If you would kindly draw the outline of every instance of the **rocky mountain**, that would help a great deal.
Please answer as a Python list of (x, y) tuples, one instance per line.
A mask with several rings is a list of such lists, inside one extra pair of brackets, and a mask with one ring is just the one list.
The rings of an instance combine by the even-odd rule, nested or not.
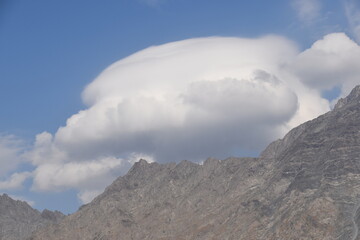
[(0, 240), (16, 240), (25, 239), (29, 237), (32, 232), (41, 227), (44, 227), (50, 223), (55, 223), (62, 219), (64, 216), (63, 214), (57, 211), (53, 212), (48, 210), (45, 210), (41, 213), (30, 206), (24, 201), (14, 200), (4, 193), (3, 195), (0, 195)]
[(333, 110), (292, 130), (282, 139), (270, 144), (259, 158), (229, 158), (224, 160), (208, 159), (201, 165), (187, 161), (166, 164), (148, 163), (144, 160), (137, 162), (125, 176), (120, 177), (101, 194), (90, 203), (58, 224), (54, 224), (38, 231), (32, 236), (32, 240), (77, 239), (95, 240), (130, 239), (138, 240), (155, 239), (191, 240), (195, 239), (234, 240), (257, 240), (334, 239), (353, 240), (360, 239), (359, 229), (360, 223), (360, 86), (357, 86), (347, 98), (340, 100)]

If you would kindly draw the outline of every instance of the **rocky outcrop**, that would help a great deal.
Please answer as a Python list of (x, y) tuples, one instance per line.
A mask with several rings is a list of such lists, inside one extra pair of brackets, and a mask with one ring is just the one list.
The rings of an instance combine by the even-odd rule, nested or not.
[(172, 239), (176, 240), (195, 239), (232, 239), (257, 240), (302, 239), (353, 240), (360, 239), (359, 229), (360, 223), (360, 88), (358, 85), (348, 97), (339, 101), (334, 110), (303, 124), (289, 132), (284, 138), (269, 145), (259, 158), (231, 158), (223, 160), (209, 159), (200, 165), (185, 161), (167, 164), (148, 163), (144, 160), (137, 162), (125, 176), (119, 178), (99, 196), (63, 221), (36, 232), (33, 236), (32, 240), (73, 239), (100, 239), (104, 240), (121, 239)]
[(56, 223), (64, 217), (63, 213), (57, 212), (52, 212), (48, 210), (45, 210), (41, 213), (30, 206), (25, 202), (17, 200), (14, 200), (4, 193), (3, 195), (0, 195), (0, 240), (19, 240), (28, 238), (34, 230), (44, 227), (50, 223)]

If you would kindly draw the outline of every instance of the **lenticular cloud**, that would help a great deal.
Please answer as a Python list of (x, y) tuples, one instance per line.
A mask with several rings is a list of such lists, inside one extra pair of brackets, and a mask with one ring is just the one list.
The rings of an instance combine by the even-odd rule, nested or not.
[(83, 100), (90, 107), (69, 118), (66, 126), (59, 129), (55, 136), (55, 143), (69, 154), (77, 159), (109, 154), (124, 157), (129, 153), (142, 153), (154, 156), (157, 161), (177, 161), (185, 158), (191, 160), (198, 161), (210, 155), (224, 157), (237, 150), (250, 149), (256, 152), (275, 136), (280, 136), (287, 123), (297, 111), (298, 98), (281, 74), (282, 68), (298, 53), (293, 43), (283, 38), (271, 36), (257, 39), (223, 38), (210, 38), (194, 39), (171, 43), (146, 49), (113, 64), (88, 85), (83, 93)]
[[(353, 48), (352, 52), (359, 51), (359, 46), (343, 35), (333, 34), (315, 43), (313, 47), (299, 55), (298, 49), (294, 43), (282, 37), (270, 36), (254, 39), (213, 37), (186, 40), (148, 48), (112, 64), (85, 88), (82, 96), (87, 108), (70, 117), (64, 126), (59, 128), (55, 134), (43, 133), (38, 135), (34, 149), (26, 154), (37, 168), (33, 173), (34, 183), (33, 189), (47, 191), (54, 188), (75, 188), (79, 190), (79, 197), (84, 201), (88, 201), (114, 178), (127, 170), (136, 159), (141, 157), (152, 161), (165, 162), (186, 159), (200, 162), (209, 156), (223, 158), (233, 155), (242, 155), (258, 153), (271, 141), (283, 136), (288, 130), (329, 110), (329, 101), (320, 96), (326, 86), (342, 85), (355, 82), (352, 77), (345, 83), (331, 79), (316, 80), (317, 76), (327, 76), (326, 72), (331, 70), (331, 63), (317, 63), (316, 59), (333, 52), (334, 62), (343, 69), (335, 69), (337, 73), (345, 72), (351, 75), (358, 72), (356, 64), (350, 66), (343, 62), (342, 53), (345, 49), (338, 49), (338, 43)], [(88, 179), (96, 179), (99, 185), (88, 184)], [(317, 72), (315, 64), (322, 64)]]

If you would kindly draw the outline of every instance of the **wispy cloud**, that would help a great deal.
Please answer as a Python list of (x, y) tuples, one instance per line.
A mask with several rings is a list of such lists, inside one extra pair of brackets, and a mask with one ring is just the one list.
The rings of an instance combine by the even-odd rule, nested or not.
[(0, 181), (0, 190), (13, 190), (18, 189), (22, 187), (25, 180), (29, 178), (32, 174), (29, 172), (23, 172), (19, 173), (15, 173), (10, 176), (10, 178), (4, 181)]
[(24, 141), (13, 135), (1, 135), (0, 133), (0, 167), (1, 165), (0, 172), (0, 178), (1, 178), (8, 175), (11, 171), (17, 168), (17, 167), (23, 160), (21, 156), (24, 150), (25, 150), (25, 146)]
[(353, 0), (349, 0), (345, 2), (345, 11), (346, 15), (351, 31), (355, 38), (358, 43), (360, 43), (360, 3), (357, 2)]
[(299, 20), (305, 24), (308, 25), (312, 24), (320, 15), (321, 13), (321, 2), (318, 0), (293, 0), (292, 3), (293, 8), (294, 8), (297, 13)]

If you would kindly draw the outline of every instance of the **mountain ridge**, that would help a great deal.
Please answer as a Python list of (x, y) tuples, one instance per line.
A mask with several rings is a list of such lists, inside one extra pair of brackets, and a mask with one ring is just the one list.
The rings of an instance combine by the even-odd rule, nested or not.
[(273, 142), (256, 158), (237, 158), (233, 157), (222, 160), (210, 158), (199, 164), (184, 160), (177, 164), (173, 163), (160, 164), (155, 162), (151, 163), (141, 160), (133, 165), (126, 175), (118, 178), (90, 203), (81, 207), (77, 212), (64, 218), (57, 218), (55, 213), (44, 211), (40, 215), (41, 219), (47, 219), (47, 223), (36, 227), (31, 237), (16, 238), (0, 238), (1, 239), (29, 239), (33, 240), (78, 239), (106, 240), (119, 239), (172, 239), (176, 240), (195, 239), (265, 239), (269, 240), (288, 239), (324, 239), (359, 240), (360, 210), (360, 86), (356, 86), (347, 97), (339, 100), (333, 110), (293, 129), (281, 139)]
[(360, 239), (358, 232), (360, 221), (360, 123), (360, 86), (356, 86), (346, 99), (340, 99), (333, 110), (293, 129), (283, 138), (272, 143), (262, 152), (259, 158), (230, 158), (223, 160), (209, 158), (201, 165), (186, 161), (165, 164), (151, 163), (141, 160), (135, 164), (126, 175), (117, 179), (90, 203), (60, 223), (34, 233), (32, 240), (49, 239), (178, 239), (272, 239)]
[(13, 199), (6, 194), (2, 194), (4, 195), (0, 195), (0, 240), (14, 240), (25, 239), (30, 237), (31, 233), (37, 229), (44, 227), (49, 224), (59, 222), (64, 216), (61, 212), (57, 211), (52, 212), (52, 211), (46, 209), (40, 213), (38, 210), (32, 208), (27, 202)]

